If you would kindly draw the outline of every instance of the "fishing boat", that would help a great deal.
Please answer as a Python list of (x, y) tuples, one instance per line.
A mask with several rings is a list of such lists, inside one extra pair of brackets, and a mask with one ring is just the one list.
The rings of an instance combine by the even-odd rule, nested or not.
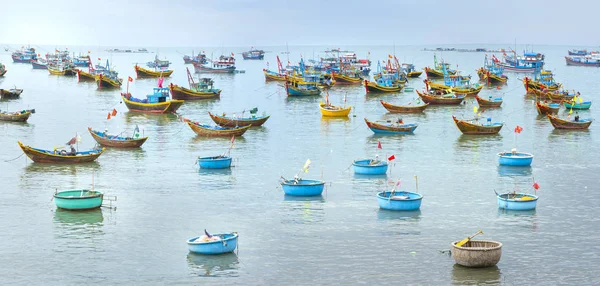
[(458, 105), (462, 103), (466, 96), (464, 95), (459, 95), (455, 94), (450, 91), (446, 90), (434, 90), (422, 91), (416, 90), (417, 93), (423, 101), (428, 104), (435, 105)]
[(543, 92), (551, 91), (549, 92), (557, 91), (561, 88), (562, 84), (558, 83), (554, 80), (553, 74), (551, 71), (543, 70), (538, 73), (536, 73), (533, 79), (526, 77), (522, 80), (525, 87), (527, 93), (532, 93), (532, 91), (545, 91)]
[[(194, 56), (183, 55), (184, 64), (202, 63), (201, 64), (207, 63), (207, 59), (205, 53), (203, 52), (200, 53), (197, 54), (199, 55)], [(192, 51), (192, 55), (194, 54)]]
[(331, 76), (335, 81), (336, 83), (341, 84), (361, 84), (363, 80), (362, 76), (362, 72), (361, 72), (357, 70), (348, 70), (344, 72), (336, 73), (332, 72)]
[(229, 156), (224, 156), (220, 155), (222, 156), (203, 157), (199, 157), (197, 162), (201, 169), (221, 169), (230, 168), (232, 160), (233, 159)]
[(531, 210), (535, 209), (537, 204), (538, 196), (531, 194), (520, 193), (514, 192), (510, 192), (502, 194), (497, 194), (497, 199), (498, 207), (502, 209), (518, 211), (522, 211)]
[(186, 70), (188, 78), (188, 83), (189, 89), (181, 86), (175, 85), (172, 82), (169, 86), (171, 93), (173, 99), (184, 100), (192, 100), (211, 99), (220, 97), (221, 90), (214, 88), (214, 81), (210, 78), (200, 78), (198, 82), (195, 81), (190, 72), (186, 66)]
[(422, 71), (417, 71), (414, 65), (414, 64), (403, 63), (401, 69), (406, 75), (406, 77), (411, 78), (419, 78), (422, 73)]
[(0, 89), (0, 98), (5, 99), (14, 99), (19, 98), (20, 95), (23, 91), (23, 89), (19, 89), (15, 88), (13, 89), (7, 89), (9, 90), (4, 89)]
[(504, 124), (501, 122), (496, 122), (492, 123), (491, 118), (487, 118), (487, 121), (484, 123), (479, 123), (477, 119), (469, 120), (460, 120), (453, 116), (452, 117), (455, 123), (458, 128), (463, 134), (474, 135), (481, 135), (498, 134), (502, 128)]
[(57, 65), (53, 64), (49, 64), (47, 68), (50, 74), (55, 75), (69, 76), (73, 76), (77, 75), (77, 70), (73, 64), (69, 63), (62, 63)]
[(367, 159), (355, 160), (352, 164), (355, 174), (366, 175), (382, 175), (387, 173), (388, 167), (388, 163), (385, 161), (381, 161), (377, 159)]
[(517, 56), (516, 52), (513, 49), (513, 55), (508, 56), (505, 52), (503, 55), (503, 61), (495, 64), (501, 67), (506, 71), (526, 73), (532, 73), (541, 71), (544, 65), (544, 61), (545, 57), (543, 54), (530, 52), (524, 52), (522, 56)]
[(68, 152), (65, 150), (53, 150), (53, 151), (34, 148), (24, 145), (19, 141), (18, 143), (20, 147), (27, 156), (33, 161), (37, 163), (54, 163), (69, 164), (84, 163), (91, 162), (95, 160), (104, 152), (104, 148), (100, 149), (96, 149), (88, 151), (74, 151)]
[(434, 64), (433, 68), (427, 67), (424, 68), (427, 78), (443, 78), (444, 76), (444, 69), (446, 69), (446, 74), (453, 75), (454, 75), (458, 72), (455, 70), (450, 69), (450, 64), (445, 62), (442, 59), (442, 62), (438, 62), (436, 54), (434, 54)]
[(412, 105), (412, 102), (410, 102), (406, 105), (394, 105), (389, 103), (382, 100), (380, 100), (380, 102), (384, 108), (390, 112), (391, 113), (421, 113), (430, 105), (427, 103)]
[(37, 55), (34, 48), (28, 47), (29, 48), (21, 47), (21, 50), (16, 50), (18, 51), (13, 52), (11, 56), (13, 60), (13, 62), (18, 63), (29, 63), (33, 60), (37, 60)]
[(255, 49), (254, 47), (251, 47), (250, 51), (244, 52), (242, 54), (244, 60), (263, 60), (265, 52), (262, 50)]
[(234, 232), (230, 233), (209, 234), (205, 231), (206, 235), (191, 238), (187, 240), (188, 248), (190, 252), (199, 254), (208, 255), (215, 255), (233, 252), (237, 247), (238, 239), (238, 233)]
[(321, 94), (321, 89), (319, 89), (317, 81), (305, 81), (305, 78), (307, 79), (311, 77), (300, 78), (292, 76), (293, 77), (287, 77), (286, 84), (285, 83), (286, 92), (288, 96), (313, 96)]
[(102, 205), (103, 197), (103, 193), (98, 191), (92, 190), (63, 190), (65, 191), (55, 192), (53, 199), (57, 207), (62, 209), (71, 210), (86, 210), (98, 208)]
[(241, 136), (252, 126), (250, 125), (238, 127), (230, 127), (212, 126), (195, 122), (187, 119), (183, 119), (188, 125), (197, 135), (207, 137), (222, 137)]
[(258, 110), (257, 108), (254, 108), (249, 111), (251, 116), (245, 117), (243, 112), (238, 117), (235, 113), (233, 116), (226, 116), (224, 112), (223, 115), (218, 115), (208, 112), (212, 120), (218, 125), (224, 127), (229, 127), (248, 126), (248, 125), (257, 127), (258, 126), (262, 126), (270, 117), (270, 115), (263, 114), (262, 116), (257, 116), (256, 114)]
[(365, 118), (366, 125), (375, 133), (380, 134), (412, 134), (418, 126), (416, 123), (406, 124), (403, 123), (402, 119), (397, 120), (395, 123), (390, 120), (384, 122), (386, 123), (379, 123), (370, 121)]
[(146, 96), (147, 98), (142, 100), (134, 97), (129, 93), (121, 93), (122, 100), (130, 111), (134, 112), (151, 113), (175, 113), (177, 110), (184, 102), (183, 100), (169, 100), (169, 88), (155, 87), (152, 94)]
[(85, 56), (80, 55), (79, 57), (74, 57), (72, 61), (73, 64), (77, 67), (88, 67), (90, 62), (90, 57), (89, 55), (85, 55)]
[(586, 101), (576, 102), (576, 100), (572, 101), (563, 101), (563, 103), (566, 108), (567, 109), (586, 110), (590, 108), (592, 103), (591, 101)]
[(542, 115), (553, 114), (557, 114), (559, 110), (560, 106), (558, 103), (549, 103), (540, 101), (536, 101), (536, 108), (538, 112), (538, 114)]
[(309, 180), (305, 179), (297, 178), (291, 180), (287, 180), (282, 178), (282, 180), (280, 183), (285, 194), (292, 196), (317, 196), (321, 195), (324, 189), (325, 182), (320, 180)]
[(6, 66), (4, 64), (0, 63), (0, 77), (4, 76), (7, 72)]
[(571, 50), (568, 50), (568, 55), (571, 56), (585, 56), (589, 54), (587, 50), (580, 50), (575, 49)]
[(484, 82), (488, 85), (499, 85), (506, 84), (508, 77), (503, 74), (504, 68), (497, 63), (501, 62), (493, 55), (491, 60), (489, 60), (486, 54), (484, 61), (484, 66), (478, 69), (477, 71), (480, 81)]
[(19, 122), (23, 122), (27, 121), (32, 114), (35, 113), (35, 109), (28, 109), (30, 110), (25, 110), (14, 112), (0, 111), (0, 121)]
[(588, 128), (591, 124), (593, 120), (591, 118), (581, 119), (580, 119), (578, 115), (572, 120), (568, 118), (569, 119), (562, 119), (556, 116), (550, 114), (546, 114), (555, 129), (570, 129), (577, 130), (588, 129)]
[(486, 99), (477, 95), (476, 94), (475, 98), (481, 108), (490, 108), (499, 107), (501, 106), (503, 102), (503, 98), (499, 97), (494, 97), (491, 95)]
[(321, 113), (323, 117), (348, 117), (349, 113), (350, 113), (352, 108), (351, 106), (345, 107), (338, 106), (332, 105), (328, 102), (326, 103), (320, 103), (319, 106)]
[(530, 153), (518, 152), (514, 149), (510, 152), (504, 152), (498, 153), (499, 160), (499, 164), (505, 166), (530, 166), (532, 162), (534, 156)]
[(501, 257), (501, 253), (502, 243), (496, 241), (480, 240), (471, 240), (460, 246), (456, 245), (462, 241), (456, 241), (452, 242), (451, 255), (457, 264), (466, 267), (481, 268), (494, 266), (498, 263)]
[[(396, 211), (412, 211), (419, 210), (422, 202), (423, 196), (418, 193), (418, 181), (416, 181), (417, 188), (417, 192), (400, 191), (396, 191), (396, 187), (399, 185), (400, 181), (398, 182), (391, 191), (383, 191), (378, 193), (377, 196), (379, 207), (382, 209)], [(415, 175), (415, 181), (417, 178)]]
[(160, 69), (165, 69), (169, 67), (171, 63), (171, 62), (165, 59), (166, 60), (160, 60), (158, 57), (158, 55), (155, 55), (155, 57), (154, 61), (148, 62), (146, 64), (149, 68)]
[(533, 93), (539, 96), (539, 98), (547, 98), (551, 100), (553, 102), (560, 103), (566, 101), (571, 101), (579, 94), (574, 92), (570, 93), (566, 90), (562, 90), (564, 91), (543, 92), (536, 91)]
[(220, 56), (218, 60), (210, 61), (206, 63), (193, 63), (196, 73), (208, 72), (211, 73), (234, 73), (236, 69), (235, 64), (235, 59), (232, 53), (232, 56), (223, 56), (225, 55)]
[(40, 69), (47, 70), (48, 68), (48, 62), (40, 58), (31, 61), (32, 67), (34, 69)]
[(90, 127), (88, 127), (88, 130), (96, 142), (103, 146), (107, 147), (122, 148), (138, 148), (142, 146), (146, 141), (149, 137), (140, 137), (139, 134), (134, 131), (133, 137), (124, 137), (117, 135), (112, 135), (108, 134), (106, 130), (103, 132), (94, 130)]
[(93, 72), (89, 71), (86, 72), (86, 71), (79, 69), (77, 69), (77, 74), (78, 80), (79, 82), (84, 81), (95, 81), (96, 77), (96, 76)]
[(122, 84), (123, 79), (119, 78), (118, 79), (118, 74), (114, 71), (107, 71), (109, 72), (101, 73), (95, 76), (95, 80), (97, 85), (99, 89), (106, 88), (120, 88)]
[(144, 78), (155, 77), (153, 78), (160, 77), (169, 77), (173, 72), (173, 70), (170, 70), (162, 68), (154, 68), (154, 70), (148, 69), (141, 67), (136, 64), (134, 68), (137, 76), (139, 78)]
[(382, 74), (375, 82), (367, 80), (364, 80), (364, 85), (367, 93), (374, 92), (374, 93), (389, 92), (400, 92), (404, 86), (395, 81), (393, 74)]
[(277, 68), (278, 68), (277, 72), (269, 70), (268, 67), (268, 61), (267, 64), (267, 68), (262, 70), (266, 81), (285, 81), (286, 79), (287, 72), (286, 71), (283, 67), (280, 60), (279, 56), (276, 56), (277, 62)]
[(565, 56), (566, 64), (568, 66), (585, 66), (596, 67), (600, 67), (600, 57), (596, 53), (595, 55), (577, 56)]

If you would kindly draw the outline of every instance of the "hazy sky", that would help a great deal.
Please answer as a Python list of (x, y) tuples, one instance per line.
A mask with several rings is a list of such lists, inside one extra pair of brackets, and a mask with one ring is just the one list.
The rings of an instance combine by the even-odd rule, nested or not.
[(254, 1), (246, 0), (175, 0), (171, 1), (113, 0), (95, 1), (47, 0), (31, 0), (25, 1), (1, 0), (0, 43), (108, 46), (249, 46), (294, 45), (398, 45), (473, 44), (477, 43), (512, 44), (516, 41), (520, 44), (556, 44), (576, 46), (600, 46), (600, 36), (595, 15), (600, 9), (600, 1), (520, 0), (489, 1), (485, 0), (448, 1), (442, 0), (391, 0), (377, 1), (355, 0), (334, 1), (328, 0), (299, 0), (295, 1), (277, 0)]

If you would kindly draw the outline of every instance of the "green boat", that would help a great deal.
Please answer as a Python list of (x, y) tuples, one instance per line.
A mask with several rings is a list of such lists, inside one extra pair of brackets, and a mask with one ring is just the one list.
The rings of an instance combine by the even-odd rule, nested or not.
[(62, 209), (73, 210), (84, 210), (98, 208), (102, 205), (103, 197), (103, 193), (98, 191), (90, 190), (65, 190), (54, 194), (54, 201), (57, 207)]

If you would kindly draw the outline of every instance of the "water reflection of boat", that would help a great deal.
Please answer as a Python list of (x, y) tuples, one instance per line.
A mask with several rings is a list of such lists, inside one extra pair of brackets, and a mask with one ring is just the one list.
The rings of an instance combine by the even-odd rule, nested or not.
[(231, 168), (215, 169), (213, 169), (199, 168), (199, 174), (206, 175), (212, 175), (217, 177), (222, 176), (228, 176), (232, 174), (232, 172)]
[(104, 219), (103, 217), (102, 210), (98, 208), (98, 209), (79, 211), (75, 212), (58, 208), (55, 210), (54, 219), (55, 221), (65, 225), (101, 225)]
[(282, 212), (281, 219), (282, 223), (301, 224), (307, 224), (321, 222), (323, 221), (325, 216), (324, 207), (325, 200), (323, 196), (302, 197), (285, 195), (282, 204), (282, 208), (286, 210)]
[(380, 208), (377, 213), (377, 216), (378, 220), (420, 220), (421, 210), (411, 211), (393, 211), (382, 209)]
[(501, 272), (497, 265), (495, 266), (483, 268), (470, 268), (455, 264), (452, 270), (452, 277), (454, 285), (496, 285), (501, 284), (500, 277)]
[(532, 168), (529, 166), (511, 166), (499, 165), (498, 168), (498, 174), (501, 176), (531, 176), (532, 172)]
[(516, 211), (514, 210), (510, 210), (499, 208), (498, 209), (498, 216), (505, 216), (524, 217), (531, 217), (535, 215), (536, 213), (536, 209), (528, 210), (520, 210)]
[(187, 256), (188, 265), (192, 273), (196, 275), (208, 277), (236, 277), (240, 267), (238, 257), (234, 253), (230, 253), (216, 256), (209, 256), (190, 253)]

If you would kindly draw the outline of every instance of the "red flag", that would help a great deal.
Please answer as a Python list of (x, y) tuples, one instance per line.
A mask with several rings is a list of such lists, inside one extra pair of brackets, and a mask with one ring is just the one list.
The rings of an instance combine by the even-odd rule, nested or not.
[(514, 130), (515, 133), (522, 133), (520, 132), (524, 129), (523, 128), (517, 125)]
[(117, 110), (115, 109), (114, 108), (111, 115), (114, 116), (118, 115), (117, 114)]
[(102, 58), (98, 58), (98, 61), (102, 60), (100, 59)]
[(380, 141), (378, 141), (378, 146), (377, 147), (378, 149), (382, 149), (382, 146)]
[(161, 88), (162, 88), (162, 86), (164, 79), (165, 78), (161, 77), (158, 79), (158, 87)]
[(107, 120), (110, 120), (111, 118), (111, 113), (109, 112), (108, 111)]
[(388, 161), (393, 161), (395, 159), (395, 155), (390, 155), (392, 156), (388, 157)]
[(75, 138), (74, 136), (73, 138), (69, 140), (66, 144), (67, 145), (72, 145), (76, 144), (77, 140), (76, 136)]
[(538, 190), (540, 187), (538, 183), (536, 182), (534, 182), (533, 187), (535, 190)]
[(129, 76), (128, 79), (129, 82), (132, 82), (133, 80), (133, 78)]

